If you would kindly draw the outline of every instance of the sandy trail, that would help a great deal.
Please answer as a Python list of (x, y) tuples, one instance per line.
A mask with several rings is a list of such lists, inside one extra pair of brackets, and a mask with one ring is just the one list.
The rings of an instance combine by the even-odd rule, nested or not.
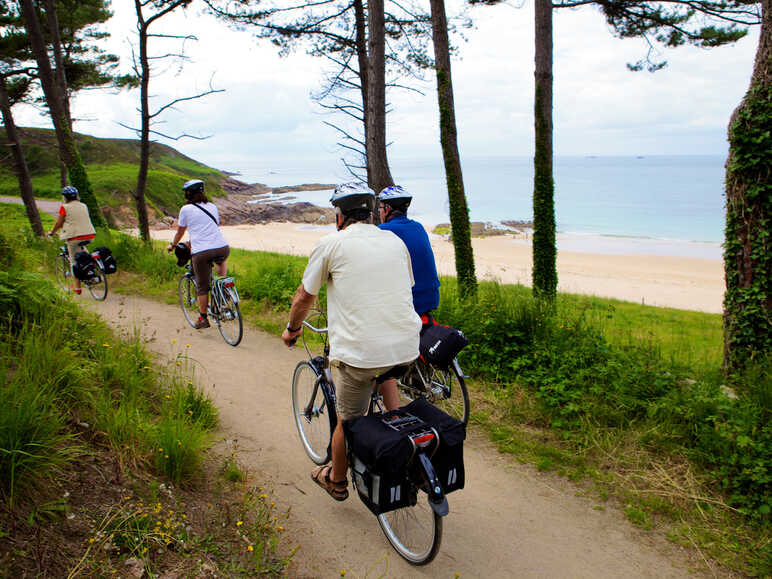
[(239, 457), (261, 482), (274, 489), (277, 506), (291, 509), (287, 527), (292, 546), (300, 545), (289, 574), (293, 577), (339, 577), (343, 568), (347, 577), (479, 577), (558, 578), (571, 577), (683, 577), (701, 574), (687, 552), (656, 536), (637, 530), (613, 506), (600, 511), (597, 501), (577, 496), (577, 488), (564, 480), (538, 472), (498, 453), (480, 434), (471, 430), (465, 449), (467, 476), (466, 488), (449, 496), (451, 512), (445, 519), (442, 545), (439, 555), (430, 566), (413, 568), (394, 552), (382, 534), (376, 520), (353, 493), (347, 501), (337, 504), (308, 478), (312, 465), (302, 450), (291, 415), (290, 380), (293, 367), (302, 357), (302, 349), (288, 350), (277, 337), (248, 327), (240, 347), (227, 346), (215, 328), (196, 332), (186, 324), (178, 307), (131, 296), (110, 295), (104, 304), (80, 298), (114, 326), (130, 332), (139, 327), (152, 349), (166, 359), (186, 353), (197, 362), (199, 383), (209, 391), (220, 411), (223, 437), (237, 441)]

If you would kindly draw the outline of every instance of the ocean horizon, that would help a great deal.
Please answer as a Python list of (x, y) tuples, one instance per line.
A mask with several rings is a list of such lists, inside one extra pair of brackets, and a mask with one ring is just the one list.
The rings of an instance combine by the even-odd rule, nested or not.
[[(556, 222), (559, 235), (558, 248), (571, 251), (591, 247), (599, 253), (649, 252), (654, 254), (679, 255), (720, 259), (724, 225), (724, 156), (641, 156), (631, 157), (617, 156), (555, 157), (554, 165)], [(462, 168), (471, 221), (498, 223), (509, 220), (530, 221), (532, 217), (533, 161), (526, 157), (462, 157)], [(414, 194), (410, 215), (430, 227), (450, 220), (443, 164), (440, 159), (394, 159), (390, 160), (393, 179)], [(236, 177), (243, 181), (275, 187), (308, 183), (337, 183), (354, 180), (339, 160), (297, 159), (254, 162), (240, 168)], [(328, 205), (330, 190), (294, 193), (297, 199), (323, 206)]]

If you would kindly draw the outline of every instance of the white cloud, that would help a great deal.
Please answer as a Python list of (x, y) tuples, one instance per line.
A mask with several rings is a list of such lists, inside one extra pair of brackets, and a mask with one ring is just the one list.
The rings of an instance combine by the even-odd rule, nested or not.
[[(659, 55), (669, 61), (669, 67), (655, 74), (629, 72), (624, 63), (638, 61), (648, 49), (642, 40), (614, 38), (596, 9), (556, 11), (554, 43), (555, 65), (555, 151), (556, 155), (722, 153), (726, 150), (726, 123), (747, 88), (759, 32), (755, 31), (734, 46), (707, 51), (685, 46)], [(184, 103), (165, 114), (158, 129), (169, 134), (189, 133), (214, 136), (206, 141), (178, 141), (169, 144), (198, 160), (227, 169), (268, 158), (329, 158), (335, 164), (341, 154), (334, 145), (339, 136), (322, 122), (329, 119), (309, 97), (321, 85), (324, 62), (298, 51), (282, 59), (270, 43), (257, 41), (249, 31), (235, 31), (211, 17), (190, 9), (160, 20), (156, 32), (195, 34), (199, 41), (185, 45), (190, 60), (181, 68), (164, 64), (150, 82), (155, 106), (205, 90), (210, 82), (227, 92)], [(519, 9), (509, 5), (471, 9), (476, 28), (464, 32), (469, 41), (459, 43), (459, 56), (452, 62), (461, 155), (530, 155), (533, 147), (533, 11), (530, 2)], [(434, 76), (429, 70), (420, 88), (424, 96), (399, 91), (388, 95), (394, 111), (389, 118), (388, 136), (394, 157), (440, 157)], [(75, 129), (99, 136), (133, 137), (118, 124), (138, 125), (138, 92), (93, 91), (77, 96), (74, 116), (91, 120), (79, 122)], [(108, 25), (112, 35), (110, 49), (129, 59), (129, 40), (136, 33), (132, 2), (114, 2), (115, 16)], [(31, 109), (16, 111), (20, 124), (48, 126), (47, 120)], [(177, 45), (167, 41), (166, 48), (176, 51)]]

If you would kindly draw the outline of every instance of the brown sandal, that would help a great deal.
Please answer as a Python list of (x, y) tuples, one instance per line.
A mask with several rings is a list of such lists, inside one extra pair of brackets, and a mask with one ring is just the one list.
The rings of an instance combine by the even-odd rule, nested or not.
[(341, 481), (331, 481), (330, 474), (332, 470), (331, 464), (315, 467), (310, 474), (313, 481), (327, 492), (331, 497), (337, 501), (342, 501), (348, 498), (349, 494), (348, 488), (348, 481), (346, 477)]

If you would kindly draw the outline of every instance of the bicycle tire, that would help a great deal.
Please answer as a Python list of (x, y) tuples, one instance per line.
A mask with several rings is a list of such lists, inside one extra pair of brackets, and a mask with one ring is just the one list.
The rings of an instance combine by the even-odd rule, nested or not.
[(108, 292), (108, 286), (107, 277), (103, 270), (100, 267), (100, 271), (98, 275), (100, 281), (91, 281), (91, 280), (84, 282), (93, 298), (98, 301), (103, 301), (106, 299)]
[(223, 293), (225, 300), (225, 304), (218, 304), (218, 312), (215, 317), (218, 328), (225, 342), (234, 347), (240, 343), (243, 335), (243, 322), (239, 305), (235, 300), (233, 295), (230, 289), (225, 289)]
[(58, 254), (54, 260), (54, 272), (57, 282), (64, 291), (69, 292), (70, 290), (70, 279), (72, 276), (69, 260), (64, 254)]
[(200, 314), (197, 297), (197, 289), (195, 281), (190, 275), (185, 274), (179, 279), (178, 290), (179, 301), (184, 317), (191, 327), (195, 327), (197, 321)]
[[(463, 373), (456, 359), (452, 361), (451, 365), (446, 369), (436, 367), (419, 358), (413, 364), (407, 373), (398, 383), (402, 395), (410, 401), (422, 397), (448, 414), (461, 421), (466, 425), (469, 419), (470, 411), (469, 396)], [(416, 381), (421, 383), (420, 388), (413, 385)]]
[(428, 564), (434, 559), (439, 551), (442, 537), (442, 519), (429, 505), (428, 496), (424, 493), (419, 491), (419, 499), (415, 505), (406, 507), (385, 513), (377, 516), (378, 522), (387, 539), (397, 553), (412, 565), (419, 566)]
[(321, 385), (316, 385), (319, 375), (313, 366), (307, 361), (301, 361), (297, 365), (293, 373), (291, 393), (293, 409), (293, 415), (300, 439), (306, 453), (313, 462), (318, 465), (326, 464), (330, 459), (330, 447), (333, 429), (333, 420), (337, 420), (336, 412), (330, 410), (330, 406)]

